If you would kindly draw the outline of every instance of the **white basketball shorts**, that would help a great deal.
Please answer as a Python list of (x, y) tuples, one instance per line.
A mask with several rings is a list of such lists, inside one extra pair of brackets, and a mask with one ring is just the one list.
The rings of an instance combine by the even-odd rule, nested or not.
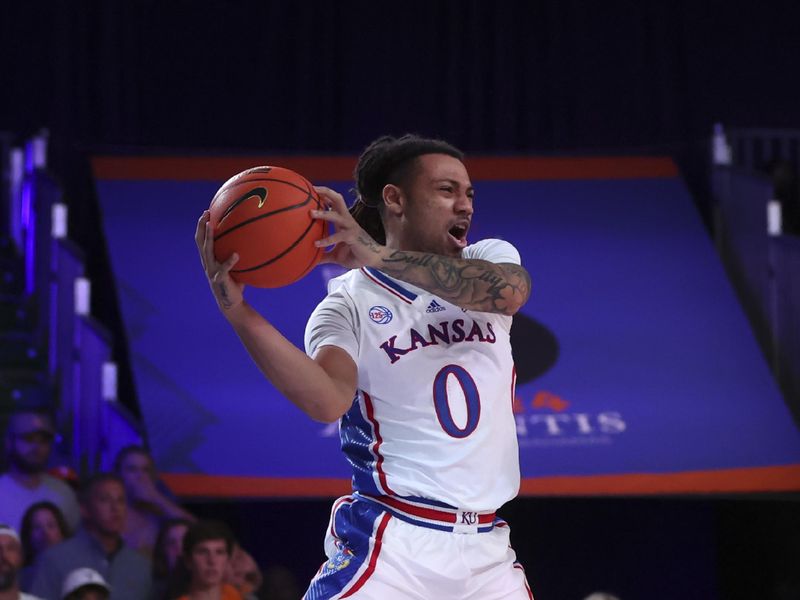
[(339, 499), (334, 503), (325, 540), (325, 551), (328, 558), (312, 580), (303, 600), (329, 600), (349, 598), (360, 600), (534, 600), (523, 569), (509, 543), (510, 531), (507, 523), (493, 515), (462, 511), (444, 504), (416, 498), (372, 497), (356, 493)]

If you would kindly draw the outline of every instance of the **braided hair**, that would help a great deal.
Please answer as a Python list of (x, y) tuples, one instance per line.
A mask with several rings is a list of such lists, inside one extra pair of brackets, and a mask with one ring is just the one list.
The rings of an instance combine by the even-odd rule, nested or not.
[(414, 134), (406, 134), (400, 137), (383, 136), (370, 143), (360, 156), (354, 172), (356, 200), (350, 209), (350, 213), (362, 228), (379, 244), (386, 244), (386, 237), (383, 221), (384, 204), (382, 194), (385, 185), (391, 184), (403, 187), (409, 184), (414, 174), (417, 157), (428, 154), (445, 154), (463, 161), (464, 156), (462, 152), (450, 144), (441, 140), (423, 138)]

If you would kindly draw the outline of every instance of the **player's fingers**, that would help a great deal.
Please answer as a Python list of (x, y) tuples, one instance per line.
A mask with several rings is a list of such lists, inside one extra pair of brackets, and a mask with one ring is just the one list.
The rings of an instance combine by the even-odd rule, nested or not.
[(202, 258), (203, 253), (202, 251), (205, 238), (205, 223), (208, 222), (209, 216), (208, 211), (204, 211), (198, 220), (195, 235), (195, 241)]
[(339, 210), (346, 209), (346, 204), (342, 195), (335, 191), (324, 186), (316, 186), (314, 188), (321, 197), (322, 204), (328, 208)]
[(341, 241), (342, 241), (343, 237), (341, 233), (335, 233), (329, 236), (315, 241), (314, 243), (316, 247), (322, 247), (333, 246)]
[(216, 263), (213, 246), (214, 245), (213, 238), (213, 233), (210, 222), (206, 222), (205, 229), (205, 238), (203, 246), (203, 250), (206, 268), (209, 268)]
[(218, 269), (211, 278), (212, 283), (218, 283), (224, 278), (229, 276), (229, 272), (233, 267), (238, 262), (239, 258), (238, 254), (234, 252), (228, 259), (219, 265)]
[(320, 195), (323, 195), (327, 197), (337, 197), (342, 198), (341, 194), (334, 190), (326, 186), (314, 186), (315, 191)]
[(235, 252), (222, 263), (220, 267), (220, 273), (226, 274), (234, 267), (239, 260), (239, 255)]
[(341, 225), (344, 221), (343, 216), (338, 213), (333, 211), (317, 210), (311, 210), (310, 213), (313, 218), (326, 221), (331, 222), (337, 225)]
[(205, 232), (206, 228), (205, 224), (199, 224), (198, 228), (203, 232), (196, 236), (196, 243), (202, 266), (205, 272), (208, 273), (208, 265), (206, 257), (205, 246)]

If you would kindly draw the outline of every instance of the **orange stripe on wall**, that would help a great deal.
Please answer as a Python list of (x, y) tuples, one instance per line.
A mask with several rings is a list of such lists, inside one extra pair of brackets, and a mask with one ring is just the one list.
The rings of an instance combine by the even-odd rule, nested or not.
[[(800, 491), (800, 465), (779, 466), (686, 472), (666, 474), (636, 474), (581, 476), (575, 477), (565, 476), (523, 479), (519, 495), (526, 496), (654, 495), (659, 494), (696, 494)], [(182, 474), (163, 474), (165, 481), (176, 494), (185, 497), (230, 498), (305, 497), (335, 497), (351, 493), (350, 479), (300, 478), (285, 479), (279, 478)]]
[(280, 478), (183, 474), (161, 474), (164, 480), (173, 492), (180, 496), (189, 497), (230, 498), (277, 497), (337, 497), (352, 492), (350, 479), (308, 478)]
[(478, 157), (465, 161), (472, 180), (550, 180), (601, 179), (665, 178), (678, 176), (679, 172), (673, 161), (665, 157), (619, 157), (552, 158), (534, 157)]
[(646, 473), (617, 475), (604, 475), (577, 477), (564, 476), (526, 479), (522, 482), (520, 494), (533, 496), (544, 495), (613, 495), (707, 493), (768, 492), (800, 491), (800, 465), (761, 467), (687, 472), (664, 474), (650, 474)]
[[(264, 165), (277, 165), (297, 171), (312, 181), (351, 181), (357, 157), (283, 156), (196, 157), (159, 156), (147, 157), (124, 157), (98, 156), (91, 159), (95, 178), (103, 180), (161, 180), (184, 181), (215, 181), (221, 184), (233, 175), (253, 166)], [(661, 157), (620, 157), (553, 158), (535, 157), (476, 157), (467, 159), (466, 164), (473, 181), (512, 180), (627, 179), (636, 178), (661, 178), (678, 176), (678, 170), (671, 158)]]

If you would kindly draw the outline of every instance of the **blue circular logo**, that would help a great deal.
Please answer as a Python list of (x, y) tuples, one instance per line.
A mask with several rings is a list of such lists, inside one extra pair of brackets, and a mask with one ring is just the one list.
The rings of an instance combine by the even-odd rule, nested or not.
[(374, 306), (369, 309), (369, 316), (372, 321), (378, 324), (387, 324), (392, 320), (393, 316), (391, 311), (387, 308), (383, 306)]

